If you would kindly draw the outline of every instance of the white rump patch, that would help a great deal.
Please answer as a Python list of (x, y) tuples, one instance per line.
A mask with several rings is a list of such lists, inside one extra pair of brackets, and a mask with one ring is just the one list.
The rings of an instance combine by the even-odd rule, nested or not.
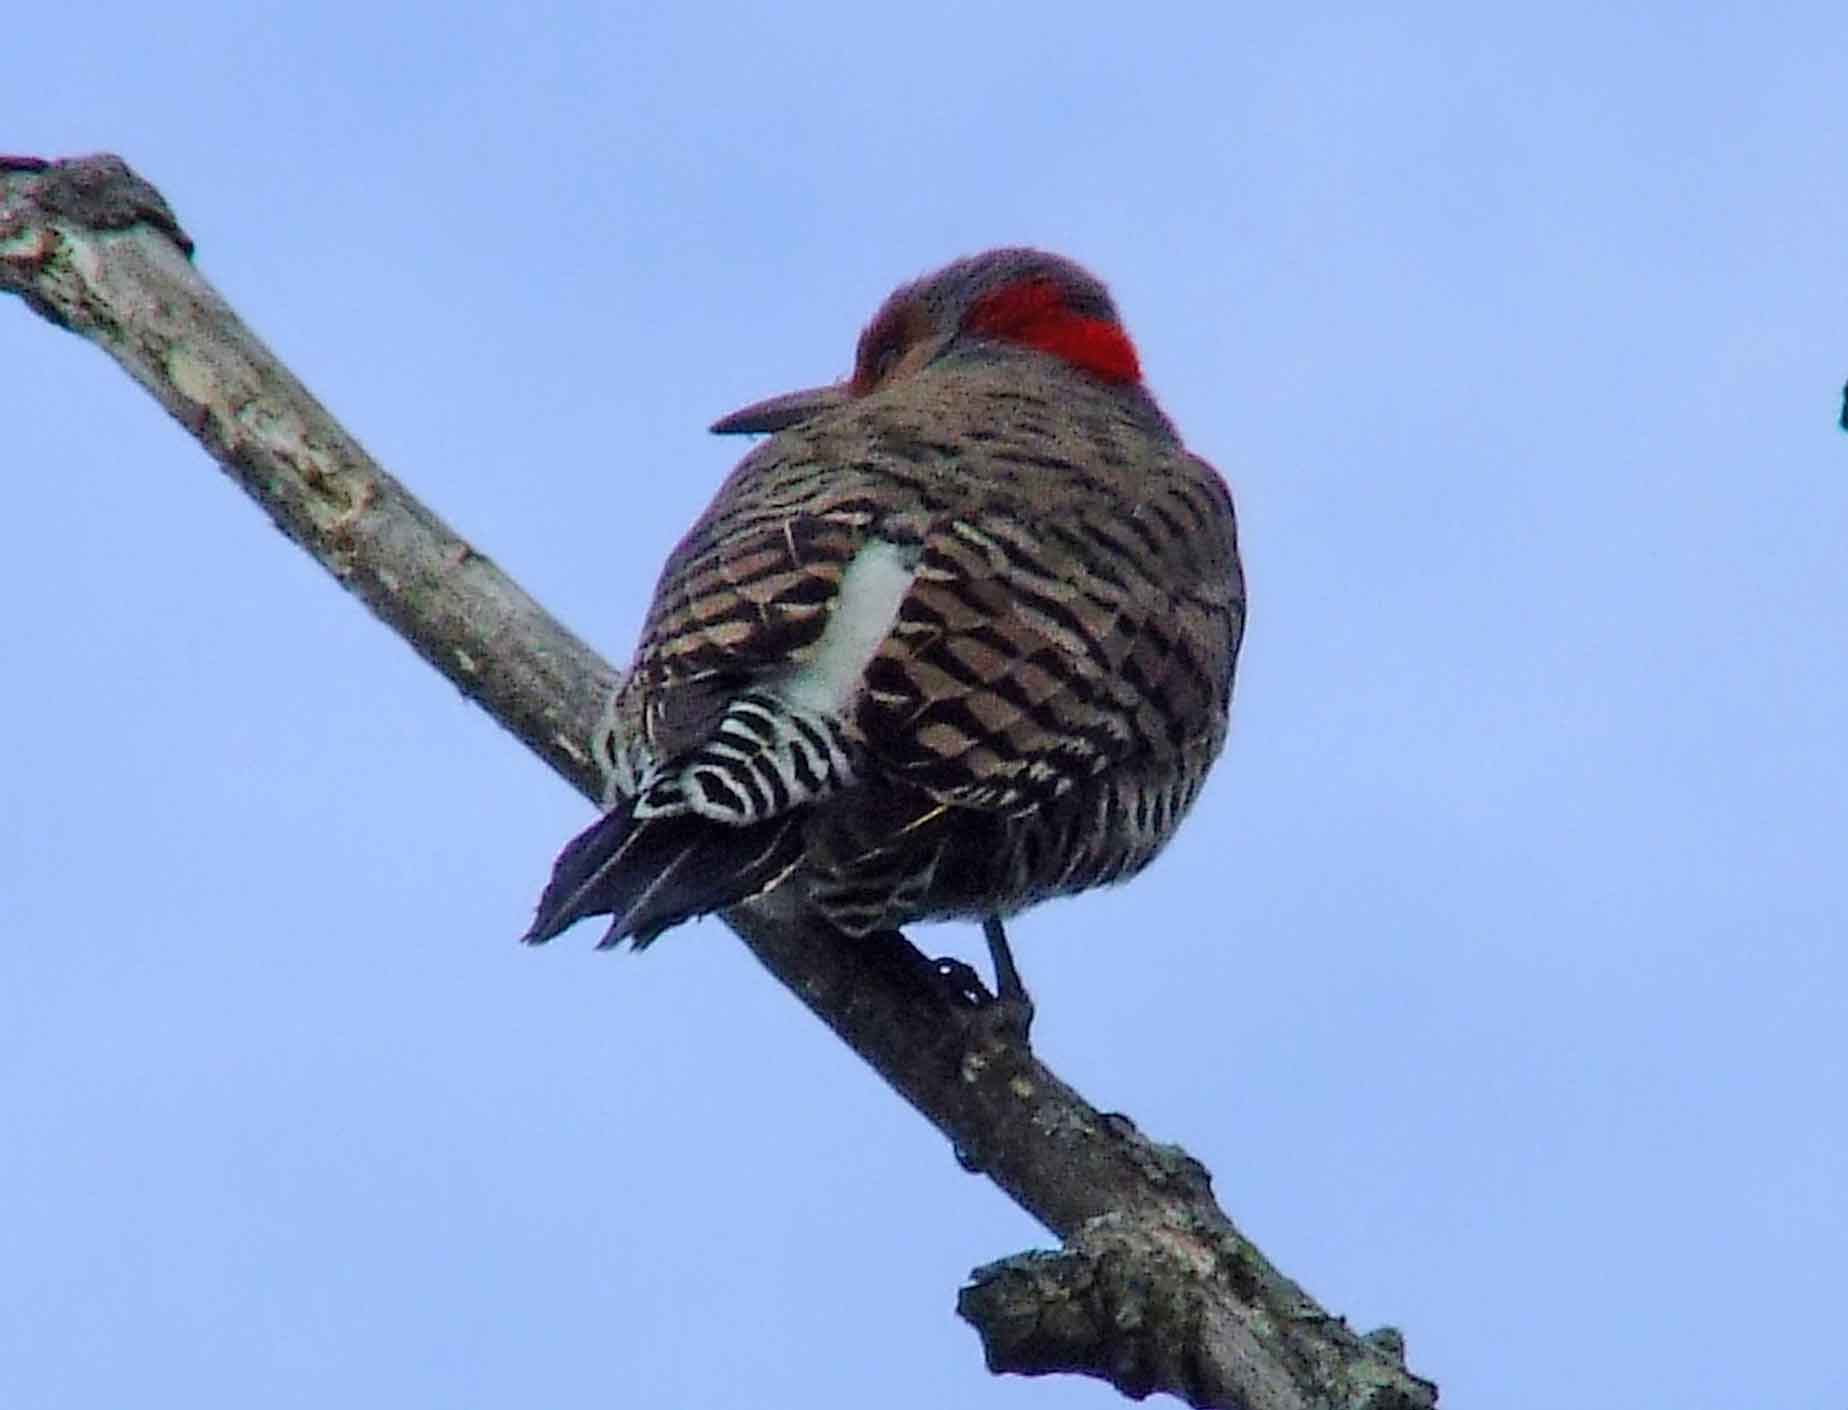
[(780, 684), (777, 693), (793, 707), (837, 718), (860, 689), (866, 668), (896, 622), (900, 605), (916, 574), (917, 550), (874, 538), (862, 547), (845, 569), (829, 621), (817, 644), (815, 657)]

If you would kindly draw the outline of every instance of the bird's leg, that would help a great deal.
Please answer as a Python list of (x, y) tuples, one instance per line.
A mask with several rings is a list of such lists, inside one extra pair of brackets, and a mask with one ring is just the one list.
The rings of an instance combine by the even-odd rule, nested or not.
[(995, 971), (996, 986), (995, 1003), (1010, 1012), (1010, 1016), (1023, 1039), (1030, 1028), (1034, 1014), (1034, 1006), (1023, 982), (1013, 956), (999, 914), (991, 914), (983, 921), (983, 930)]

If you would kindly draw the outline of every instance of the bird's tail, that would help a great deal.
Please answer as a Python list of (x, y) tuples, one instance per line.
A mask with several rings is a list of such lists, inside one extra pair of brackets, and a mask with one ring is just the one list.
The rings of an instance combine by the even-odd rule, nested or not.
[(633, 799), (626, 799), (569, 843), (560, 854), (524, 941), (543, 944), (582, 918), (609, 914), (613, 921), (599, 949), (632, 937), (638, 950), (674, 924), (748, 899), (779, 883), (800, 862), (803, 844), (800, 813), (789, 813), (746, 826), (731, 826), (689, 813), (635, 819)]

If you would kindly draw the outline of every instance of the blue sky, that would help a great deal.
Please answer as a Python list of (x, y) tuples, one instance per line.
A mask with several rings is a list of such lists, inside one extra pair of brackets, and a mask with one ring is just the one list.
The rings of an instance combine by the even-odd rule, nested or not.
[[(843, 373), (859, 326), (896, 282), (987, 245), (1033, 241), (1082, 259), (1113, 285), (1154, 390), (1239, 498), (1253, 606), (1231, 744), (1170, 854), (1130, 887), (1043, 907), (1014, 928), (1047, 1060), (1093, 1099), (1202, 1157), (1230, 1214), (1334, 1312), (1405, 1328), (1413, 1361), (1457, 1406), (1841, 1406), (1840, 1271), (1847, 1261), (1848, 438), (1833, 426), (1847, 365), (1848, 43), (1834, 7), (1323, 8), (827, 7), (126, 6), (107, 0), (79, 20), (40, 4), (9, 17), (0, 148), (53, 156), (115, 149), (164, 190), (199, 245), (198, 265), (383, 462), (575, 628), (623, 660), (660, 561), (741, 449), (701, 428), (742, 402)], [(643, 957), (513, 943), (582, 804), (280, 539), (178, 429), (98, 353), (13, 306), (0, 308), (8, 535), (0, 751), (0, 1404), (1104, 1406), (1120, 1401), (1088, 1383), (992, 1381), (951, 1305), (969, 1267), (1044, 1240), (711, 924), (676, 932)], [(973, 957), (980, 937), (945, 927), (926, 941)]]

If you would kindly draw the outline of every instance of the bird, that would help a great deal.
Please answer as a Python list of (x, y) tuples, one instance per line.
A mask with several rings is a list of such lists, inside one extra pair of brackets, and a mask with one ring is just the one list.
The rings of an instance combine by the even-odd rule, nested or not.
[(1143, 382), (1139, 357), (1105, 285), (1075, 262), (1037, 249), (1010, 246), (963, 258), (895, 289), (864, 328), (846, 379), (752, 404), (713, 423), (713, 433), (769, 435), (743, 458), (665, 562), (631, 666), (609, 700), (590, 745), (607, 782), (605, 813), (561, 852), (525, 940), (541, 944), (588, 916), (611, 917), (600, 948), (628, 939), (639, 950), (682, 921), (777, 894), (842, 935), (861, 938), (918, 921), (959, 918), (981, 922), (997, 969), (997, 996), (1026, 1001), (1002, 922), (1032, 904), (1134, 876), (1169, 842), (1224, 745), (1246, 604), (1234, 506), (1224, 478), (1186, 446)]

